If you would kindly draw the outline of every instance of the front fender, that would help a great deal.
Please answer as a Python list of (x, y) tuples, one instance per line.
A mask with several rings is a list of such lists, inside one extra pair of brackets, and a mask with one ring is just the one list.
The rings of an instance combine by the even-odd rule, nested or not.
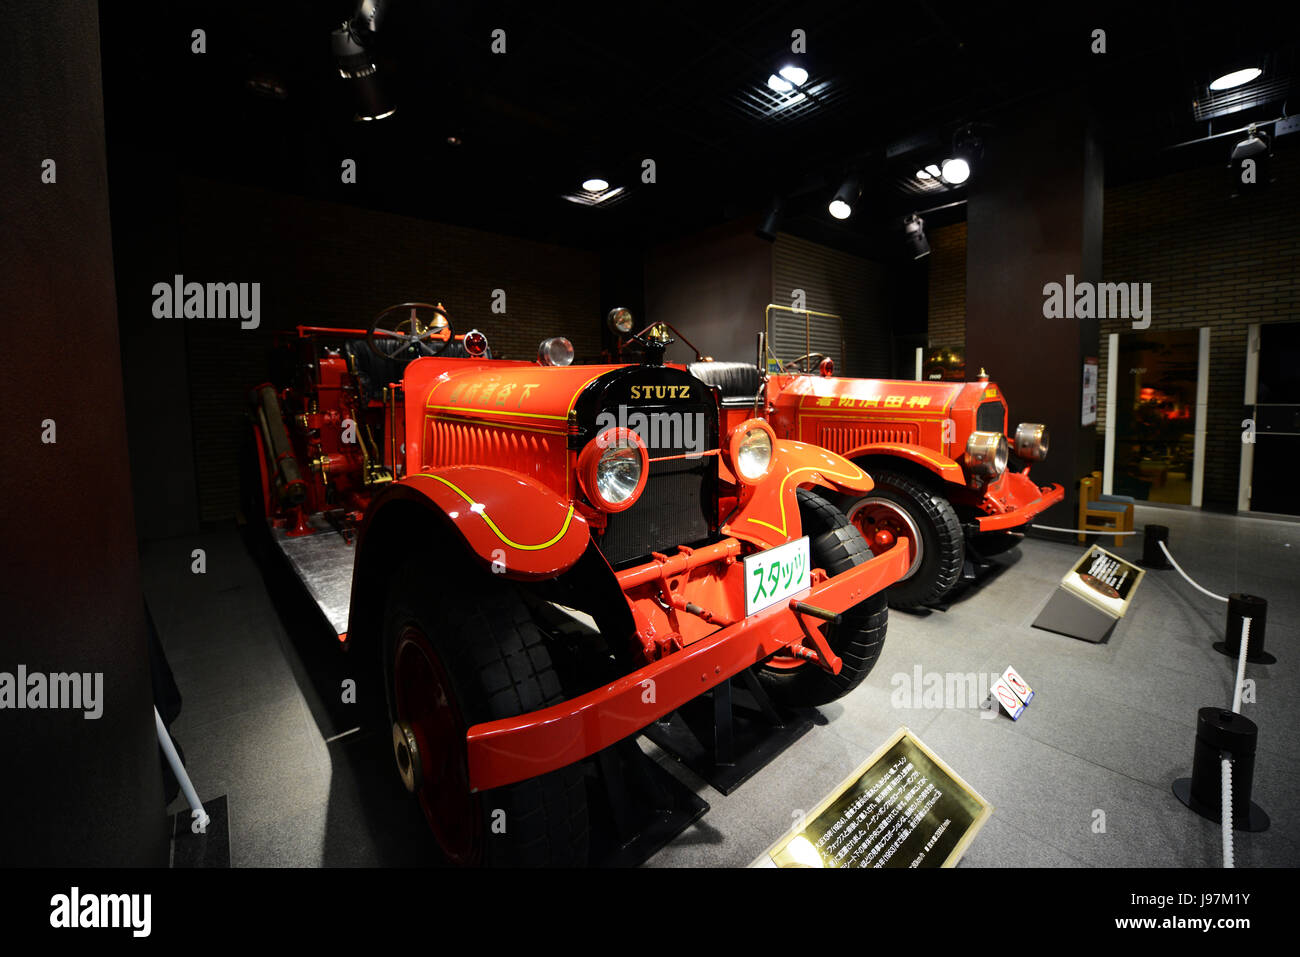
[(868, 456), (890, 456), (900, 458), (924, 467), (944, 481), (965, 487), (966, 477), (959, 463), (947, 456), (926, 446), (904, 443), (874, 443), (846, 451), (846, 456), (856, 461)]
[(473, 554), (493, 571), (514, 579), (533, 580), (553, 578), (577, 562), (590, 542), (588, 522), (575, 511), (574, 503), (548, 487), (521, 473), (483, 466), (456, 466), (411, 474), (387, 488), (372, 507), (371, 514), (379, 514), (387, 502), (397, 499), (422, 500), (447, 518)]
[(804, 485), (819, 485), (839, 492), (864, 494), (875, 486), (866, 472), (844, 457), (820, 447), (792, 440), (776, 439), (772, 470), (764, 481), (752, 489), (723, 527), (723, 533), (767, 548), (780, 545), (803, 534), (797, 504), (797, 488)]

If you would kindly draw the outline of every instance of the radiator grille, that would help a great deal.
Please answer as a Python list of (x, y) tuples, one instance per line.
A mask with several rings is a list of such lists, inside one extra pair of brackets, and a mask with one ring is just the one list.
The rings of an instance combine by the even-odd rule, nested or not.
[(685, 459), (652, 463), (646, 487), (638, 501), (626, 511), (611, 515), (601, 543), (601, 550), (611, 565), (617, 566), (644, 559), (652, 552), (670, 552), (678, 545), (692, 545), (708, 540), (711, 530), (709, 514), (712, 509), (713, 470), (716, 466), (711, 456), (695, 460)]
[(539, 463), (565, 456), (565, 437), (503, 428), (434, 419), (430, 421), (426, 445), (428, 460), (432, 465), (463, 465), (486, 464), (531, 475), (536, 472)]
[(919, 428), (914, 425), (899, 424), (886, 427), (824, 427), (820, 430), (818, 443), (823, 447), (840, 454), (869, 444), (888, 443), (919, 444)]
[(977, 411), (976, 424), (976, 431), (1004, 433), (1005, 415), (1005, 409), (1001, 402), (984, 402)]

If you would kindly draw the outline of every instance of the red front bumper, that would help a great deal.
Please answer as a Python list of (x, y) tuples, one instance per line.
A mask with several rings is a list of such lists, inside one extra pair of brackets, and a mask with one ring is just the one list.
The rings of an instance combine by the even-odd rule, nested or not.
[(1042, 487), (1036, 486), (1027, 474), (1007, 472), (1003, 477), (1002, 488), (996, 496), (1000, 504), (1008, 510), (982, 516), (977, 521), (980, 533), (1016, 528), (1025, 525), (1035, 516), (1050, 507), (1062, 501), (1064, 497), (1064, 487), (1059, 484)]
[[(902, 540), (891, 550), (719, 631), (596, 690), (547, 708), (515, 717), (471, 726), (467, 733), (468, 764), (471, 789), (479, 791), (502, 786), (552, 771), (597, 752), (634, 733), (706, 691), (787, 646), (799, 643), (804, 636), (792, 603), (799, 601), (840, 613), (902, 578), (908, 565), (907, 541)], [(821, 622), (808, 620), (810, 629)]]

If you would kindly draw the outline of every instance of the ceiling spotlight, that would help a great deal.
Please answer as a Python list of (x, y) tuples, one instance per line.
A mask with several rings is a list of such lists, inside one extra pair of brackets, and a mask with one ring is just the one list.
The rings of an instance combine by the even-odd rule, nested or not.
[(969, 164), (966, 160), (958, 157), (945, 160), (942, 165), (941, 172), (942, 180), (951, 185), (960, 185), (968, 180), (971, 172)]
[(1232, 89), (1250, 82), (1256, 79), (1262, 74), (1262, 69), (1255, 67), (1251, 67), (1234, 71), (1221, 76), (1216, 79), (1209, 84), (1209, 89), (1216, 92)]
[(941, 171), (938, 165), (932, 163), (925, 166), (925, 171), (933, 177), (938, 177), (941, 175)]
[(852, 213), (854, 205), (861, 196), (862, 189), (857, 177), (850, 176), (840, 186), (828, 206), (829, 213), (835, 218), (841, 220), (847, 219)]
[(1255, 157), (1267, 152), (1269, 147), (1266, 135), (1257, 130), (1253, 124), (1248, 130), (1248, 136), (1237, 143), (1234, 148), (1230, 158), (1234, 162)]
[(793, 65), (788, 65), (781, 68), (778, 73), (770, 74), (767, 80), (768, 88), (777, 93), (789, 93), (796, 87), (802, 86), (807, 81), (808, 75), (806, 69)]
[(930, 254), (930, 247), (924, 231), (924, 221), (914, 213), (905, 218), (904, 227), (905, 236), (913, 252), (913, 259), (919, 259)]
[(605, 179), (598, 177), (592, 177), (587, 179), (582, 183), (582, 187), (585, 191), (593, 193), (601, 193), (609, 189), (610, 185)]
[(341, 78), (348, 82), (355, 105), (354, 121), (366, 121), (382, 119), (393, 115), (395, 108), (388, 100), (380, 87), (376, 62), (371, 50), (374, 43), (379, 21), (378, 8), (368, 0), (364, 0), (353, 17), (334, 30), (331, 35), (331, 45), (336, 67)]
[(787, 65), (778, 72), (780, 76), (795, 86), (802, 86), (808, 80), (808, 72), (803, 68), (793, 65)]

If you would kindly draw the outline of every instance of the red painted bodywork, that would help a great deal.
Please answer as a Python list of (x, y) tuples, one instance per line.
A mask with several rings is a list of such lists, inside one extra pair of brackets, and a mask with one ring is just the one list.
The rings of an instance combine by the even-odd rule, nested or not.
[[(366, 531), (381, 519), (390, 503), (418, 504), (449, 522), (485, 570), (526, 582), (552, 579), (572, 567), (601, 538), (606, 514), (584, 495), (576, 475), (580, 449), (572, 447), (578, 399), (595, 380), (627, 368), (626, 364), (559, 368), (518, 361), (428, 357), (412, 360), (383, 402), (364, 402), (344, 359), (329, 344), (335, 337), (362, 338), (364, 331), (300, 328), (297, 343), (306, 379), (278, 393), (309, 485), (308, 502), (298, 510), (276, 506), (270, 520), (306, 529), (302, 515), (341, 505), (361, 527), (347, 643), (373, 638), (378, 624), (360, 613), (356, 582), (371, 559)], [(823, 447), (778, 437), (768, 473), (754, 485), (739, 481), (729, 462), (730, 430), (742, 421), (720, 410), (718, 446), (702, 452), (715, 463), (718, 488), (717, 540), (697, 548), (667, 541), (642, 564), (607, 574), (621, 591), (636, 631), (627, 677), (555, 707), (468, 729), (471, 784), (479, 790), (517, 781), (569, 764), (607, 746), (779, 650), (803, 649), (807, 667), (838, 668), (839, 660), (828, 655), (818, 618), (804, 621), (786, 603), (746, 617), (743, 557), (801, 537), (796, 488), (819, 485), (842, 492), (866, 492), (874, 486), (862, 468)], [(833, 578), (814, 568), (811, 588), (796, 596), (837, 615), (901, 578), (907, 567), (907, 540), (890, 551)], [(365, 484), (358, 447), (339, 442), (340, 425), (348, 419), (383, 424), (382, 458), (392, 480)], [(640, 703), (645, 680), (657, 682), (653, 707)]]
[(579, 697), (527, 715), (476, 725), (468, 730), (468, 755), (471, 786), (478, 790), (497, 787), (554, 770), (604, 748), (637, 731), (724, 680), (801, 640), (802, 634), (794, 607), (796, 600), (835, 610), (848, 608), (899, 579), (908, 567), (906, 539), (897, 548), (819, 584), (792, 598), (718, 630), (704, 640), (643, 667), (610, 684)]
[(976, 527), (981, 532), (1012, 529), (1025, 525), (1036, 515), (1064, 498), (1064, 488), (1058, 484), (1039, 488), (1029, 477), (1029, 466), (1018, 472), (1005, 472), (992, 483), (972, 483), (962, 463), (968, 437), (975, 430), (978, 407), (991, 400), (1003, 406), (999, 430), (1007, 435), (1006, 401), (995, 381), (942, 382), (845, 378), (816, 375), (774, 374), (769, 377), (766, 395), (768, 416), (778, 435), (816, 444), (860, 463), (872, 456), (893, 457), (926, 469), (939, 481), (943, 495), (955, 504), (969, 507), (977, 514)]

